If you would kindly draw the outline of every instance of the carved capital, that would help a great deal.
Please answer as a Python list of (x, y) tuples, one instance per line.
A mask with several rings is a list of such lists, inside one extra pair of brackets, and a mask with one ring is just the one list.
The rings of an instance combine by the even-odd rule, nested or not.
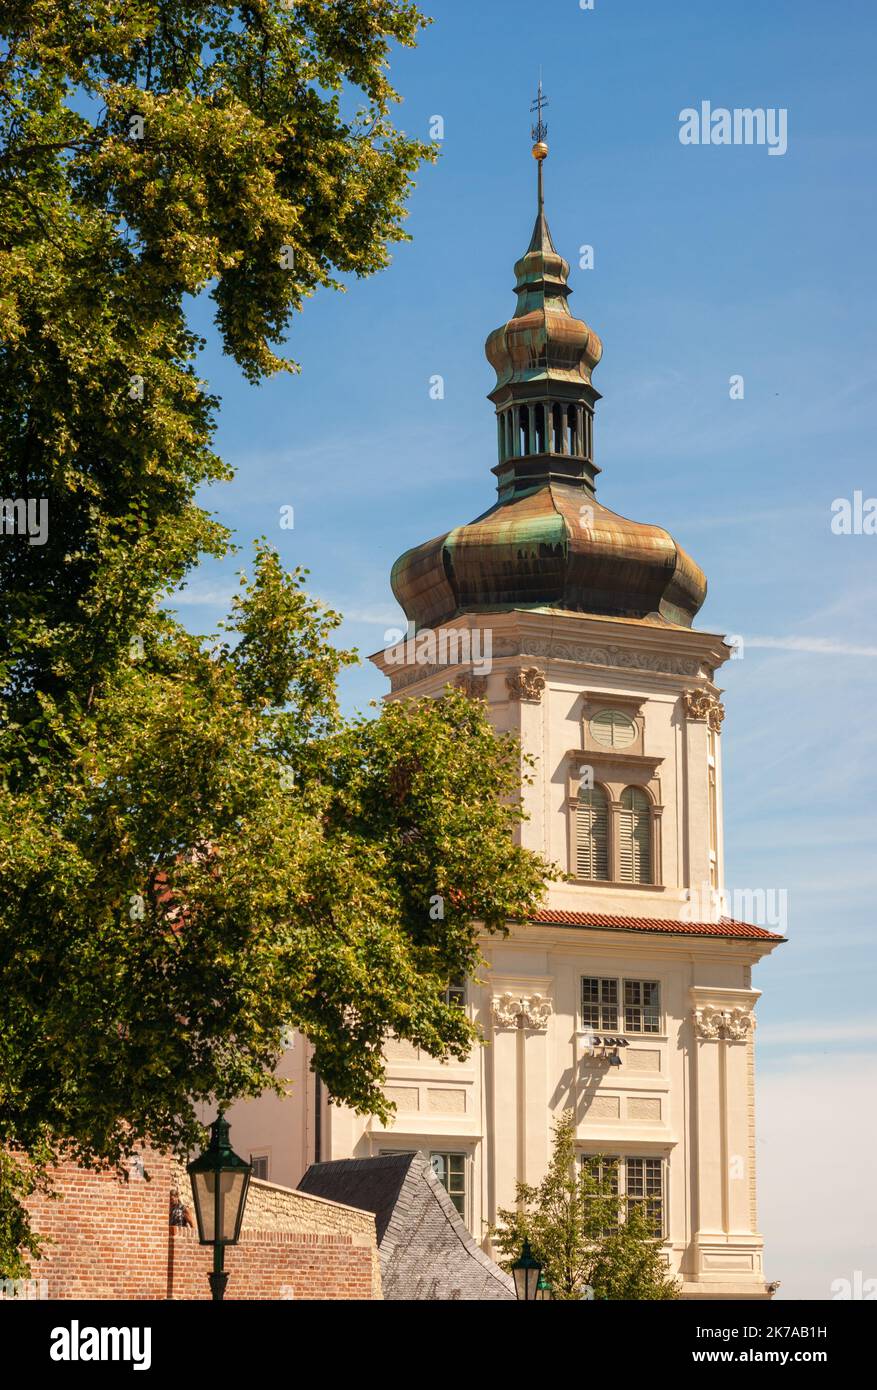
[(724, 1021), (725, 1035), (729, 1041), (746, 1041), (756, 1029), (755, 1015), (749, 1010), (738, 1008), (725, 1011)]
[(696, 1038), (713, 1040), (720, 1038), (720, 1034), (722, 1016), (721, 1011), (713, 1008), (701, 1008), (694, 1011), (693, 1019)]
[(724, 706), (715, 694), (705, 690), (691, 690), (683, 693), (682, 698), (684, 713), (689, 720), (706, 721), (714, 732), (719, 733), (725, 716)]
[(529, 667), (516, 671), (511, 671), (506, 674), (506, 684), (509, 691), (509, 695), (512, 700), (540, 702), (545, 688), (545, 677), (537, 667)]
[(494, 1026), (498, 1028), (524, 1028), (538, 1032), (546, 1032), (548, 1025), (548, 1021), (553, 1011), (552, 1001), (546, 996), (536, 993), (529, 996), (522, 997), (507, 993), (493, 998), (492, 1005)]
[(458, 676), (454, 684), (470, 699), (486, 699), (488, 681), (487, 677), (476, 676), (469, 671)]
[(756, 1022), (753, 1011), (743, 1008), (721, 1009), (710, 1006), (705, 1006), (695, 1010), (693, 1016), (695, 1036), (702, 1040), (746, 1041), (755, 1030)]

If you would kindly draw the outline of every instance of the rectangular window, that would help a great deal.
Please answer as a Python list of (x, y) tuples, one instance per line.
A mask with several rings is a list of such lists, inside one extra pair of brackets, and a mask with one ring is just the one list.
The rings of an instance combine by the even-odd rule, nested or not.
[(628, 1158), (625, 1163), (626, 1173), (626, 1197), (628, 1208), (635, 1204), (643, 1205), (652, 1224), (653, 1234), (660, 1238), (664, 1233), (663, 1166), (661, 1159), (649, 1158)]
[(462, 1153), (432, 1152), (430, 1158), (434, 1173), (447, 1192), (453, 1204), (463, 1220), (467, 1221), (467, 1178), (466, 1155)]
[(659, 983), (654, 981), (624, 980), (624, 1029), (626, 1033), (659, 1033), (661, 1028)]
[(256, 1155), (250, 1154), (250, 1162), (252, 1166), (252, 1177), (258, 1180), (267, 1181), (269, 1174), (269, 1159), (268, 1155)]
[[(606, 1191), (613, 1196), (619, 1195), (620, 1173), (624, 1160), (616, 1156), (601, 1156), (581, 1155), (582, 1166), (588, 1169), (592, 1176), (601, 1186)], [(617, 1228), (614, 1211), (606, 1225), (601, 1228), (604, 1236)]]
[(587, 1167), (598, 1180), (607, 1183), (610, 1192), (622, 1198), (622, 1213), (636, 1203), (644, 1205), (651, 1220), (653, 1232), (656, 1238), (662, 1238), (666, 1233), (664, 1186), (664, 1162), (661, 1158), (645, 1157), (597, 1157), (590, 1155), (581, 1155), (582, 1166)]
[(716, 755), (716, 736), (714, 730), (710, 729), (708, 736), (709, 743), (708, 762), (709, 820), (710, 886), (718, 887), (718, 864), (717, 860), (718, 836), (717, 770)]
[(619, 1018), (619, 1002), (622, 982), (624, 1009), (623, 1033), (635, 1034), (659, 1034), (662, 1028), (659, 982), (653, 981), (627, 980), (621, 982), (614, 978), (582, 977), (582, 997), (581, 1010), (583, 1030), (593, 1030), (598, 1033), (613, 1033), (623, 1030)]
[(455, 1005), (461, 1008), (465, 1008), (466, 1004), (466, 981), (457, 979), (452, 981), (447, 987), (445, 991), (444, 1002), (448, 1005)]
[(582, 977), (582, 1022), (585, 1029), (617, 1031), (618, 1027), (618, 1008), (619, 996), (617, 980), (591, 977)]

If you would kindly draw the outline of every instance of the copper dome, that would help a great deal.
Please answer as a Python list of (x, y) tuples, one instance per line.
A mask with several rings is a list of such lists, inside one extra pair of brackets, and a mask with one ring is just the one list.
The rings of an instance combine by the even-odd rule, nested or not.
[(499, 447), (497, 504), (479, 518), (406, 552), (392, 568), (392, 590), (409, 620), (419, 628), (436, 626), (461, 614), (516, 608), (550, 608), (615, 617), (651, 618), (690, 627), (706, 596), (706, 578), (697, 565), (662, 527), (627, 520), (596, 501), (592, 419), (599, 396), (590, 377), (602, 354), (601, 340), (583, 321), (573, 318), (567, 305), (569, 264), (554, 248), (544, 211), (540, 158), (538, 215), (528, 251), (516, 264), (518, 302), (515, 317), (489, 335), (485, 350), (498, 378), (490, 397), (496, 407)]
[(651, 616), (689, 627), (706, 596), (706, 579), (699, 567), (662, 527), (633, 522), (606, 509), (576, 486), (554, 480), (524, 496), (497, 505), (476, 520), (406, 552), (393, 566), (391, 586), (400, 605), (417, 628), (436, 626), (461, 614), (517, 608), (552, 608), (608, 616), (646, 618)]

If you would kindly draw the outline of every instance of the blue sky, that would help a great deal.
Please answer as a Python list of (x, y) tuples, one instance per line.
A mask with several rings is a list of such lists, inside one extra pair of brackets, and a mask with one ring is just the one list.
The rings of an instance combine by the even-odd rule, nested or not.
[[(788, 891), (790, 942), (760, 967), (761, 1222), (769, 1244), (767, 1277), (783, 1279), (783, 1294), (825, 1299), (832, 1279), (877, 1276), (877, 1252), (862, 1235), (877, 1214), (867, 1173), (877, 1135), (861, 1108), (875, 1077), (875, 824), (877, 536), (832, 534), (831, 501), (875, 494), (875, 117), (873, 99), (877, 21), (868, 0), (833, 5), (807, 0), (705, 5), (702, 0), (596, 0), (591, 12), (572, 0), (432, 0), (433, 23), (417, 50), (396, 55), (392, 74), (405, 99), (396, 122), (426, 139), (432, 115), (445, 120), (440, 162), (420, 176), (406, 229), (414, 236), (383, 275), (310, 300), (288, 343), (303, 372), (253, 389), (217, 348), (207, 303), (197, 304), (192, 321), (210, 337), (201, 372), (224, 400), (217, 444), (238, 475), (207, 498), (244, 544), (265, 533), (289, 563), (309, 566), (311, 589), (347, 615), (341, 638), (370, 654), (400, 617), (389, 589), (390, 564), (405, 548), (480, 514), (494, 499), (495, 428), (483, 339), (513, 311), (513, 263), (526, 247), (535, 210), (528, 109), (541, 65), (550, 102), (547, 207), (556, 247), (573, 263), (571, 307), (604, 338), (596, 435), (600, 500), (617, 512), (666, 525), (707, 571), (711, 591), (698, 626), (743, 637), (743, 658), (724, 667), (726, 863), (729, 885)], [(764, 147), (681, 146), (678, 113), (705, 100), (718, 106), (788, 109), (788, 153), (772, 157)], [(179, 613), (197, 631), (212, 631), (227, 605), (235, 565), (207, 566), (194, 579)], [(346, 708), (362, 707), (385, 692), (380, 676), (367, 664), (344, 679)], [(581, 245), (594, 246), (594, 269), (577, 269)], [(281, 506), (295, 507), (295, 530), (279, 529)], [(743, 375), (745, 398), (730, 400), (729, 377)], [(444, 376), (444, 400), (429, 399), (432, 375)]]

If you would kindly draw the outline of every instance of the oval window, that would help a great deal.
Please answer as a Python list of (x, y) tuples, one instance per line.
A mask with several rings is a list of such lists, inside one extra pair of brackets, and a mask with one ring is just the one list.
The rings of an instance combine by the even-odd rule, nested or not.
[(637, 735), (636, 724), (625, 714), (616, 710), (602, 710), (590, 720), (590, 731), (594, 742), (604, 747), (622, 749), (635, 742)]

